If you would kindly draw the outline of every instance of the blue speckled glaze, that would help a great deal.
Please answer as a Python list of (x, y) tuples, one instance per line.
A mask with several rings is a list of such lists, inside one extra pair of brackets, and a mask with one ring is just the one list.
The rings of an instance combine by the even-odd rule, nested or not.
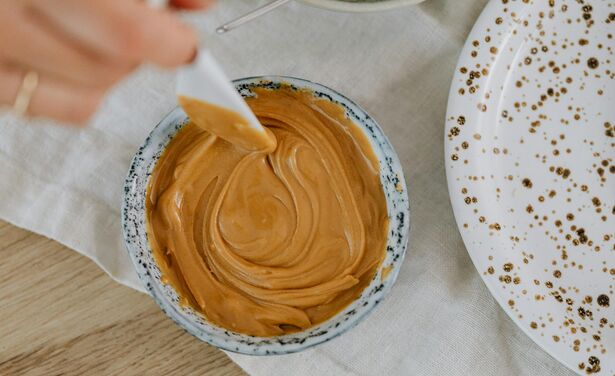
[[(386, 197), (390, 228), (385, 258), (380, 269), (360, 296), (342, 311), (330, 319), (305, 331), (276, 337), (258, 337), (237, 333), (212, 325), (201, 315), (190, 307), (180, 306), (178, 294), (171, 286), (161, 283), (161, 273), (156, 263), (148, 242), (145, 224), (145, 208), (146, 188), (152, 171), (163, 151), (173, 137), (187, 122), (187, 117), (181, 108), (176, 108), (156, 126), (134, 157), (125, 183), (122, 210), (122, 225), (126, 246), (141, 281), (163, 311), (180, 326), (196, 337), (210, 344), (225, 350), (251, 355), (269, 355), (293, 353), (327, 341), (353, 327), (379, 304), (391, 289), (403, 261), (407, 245), (410, 219), (407, 190), (401, 165), (394, 150), (379, 126), (364, 110), (342, 95), (324, 86), (301, 79), (279, 76), (265, 76), (240, 79), (233, 82), (243, 97), (254, 96), (253, 89), (259, 87), (277, 89), (282, 82), (296, 89), (306, 88), (312, 90), (315, 96), (337, 103), (345, 108), (347, 117), (355, 122), (367, 135), (380, 162), (380, 176)], [(390, 275), (382, 281), (381, 268), (392, 265)]]

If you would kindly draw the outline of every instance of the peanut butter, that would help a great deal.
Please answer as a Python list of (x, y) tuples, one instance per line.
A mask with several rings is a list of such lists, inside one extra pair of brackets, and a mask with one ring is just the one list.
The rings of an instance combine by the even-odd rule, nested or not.
[(342, 107), (327, 100), (315, 98), (311, 92), (294, 90), (284, 85), (278, 90), (256, 89), (257, 96), (246, 100), (259, 120), (276, 137), (277, 145), (274, 150), (252, 151), (239, 147), (211, 134), (192, 123), (186, 125), (171, 141), (155, 167), (148, 186), (146, 204), (148, 238), (164, 279), (178, 291), (183, 303), (191, 306), (216, 325), (237, 332), (260, 336), (273, 336), (299, 331), (327, 320), (353, 301), (371, 281), (384, 256), (388, 230), (387, 207), (379, 176), (379, 163), (365, 135), (346, 116)]

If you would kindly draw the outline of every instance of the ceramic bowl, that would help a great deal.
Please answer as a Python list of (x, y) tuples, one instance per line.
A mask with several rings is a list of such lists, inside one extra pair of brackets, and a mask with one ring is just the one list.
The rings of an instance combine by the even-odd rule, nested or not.
[(425, 0), (301, 0), (305, 3), (322, 8), (338, 11), (355, 12), (368, 12), (389, 10), (422, 2)]
[[(259, 337), (232, 332), (209, 323), (204, 317), (189, 307), (181, 306), (176, 292), (172, 287), (161, 282), (161, 273), (152, 254), (148, 241), (145, 224), (145, 199), (148, 180), (157, 161), (173, 137), (189, 120), (179, 107), (167, 115), (154, 129), (134, 157), (125, 183), (122, 213), (122, 225), (126, 247), (140, 279), (149, 293), (165, 313), (179, 325), (195, 337), (224, 350), (253, 355), (270, 355), (296, 352), (327, 341), (348, 330), (364, 318), (389, 292), (401, 267), (406, 250), (410, 220), (407, 190), (401, 165), (395, 151), (378, 125), (364, 110), (342, 95), (324, 86), (297, 78), (273, 76), (240, 79), (233, 82), (243, 97), (254, 96), (253, 89), (259, 87), (277, 89), (283, 81), (295, 88), (306, 88), (313, 91), (313, 95), (339, 104), (346, 109), (346, 116), (357, 124), (368, 137), (380, 163), (380, 177), (386, 198), (390, 227), (385, 259), (371, 282), (357, 299), (336, 315), (325, 322), (301, 332), (275, 337)], [(392, 267), (389, 276), (382, 279), (383, 267)]]

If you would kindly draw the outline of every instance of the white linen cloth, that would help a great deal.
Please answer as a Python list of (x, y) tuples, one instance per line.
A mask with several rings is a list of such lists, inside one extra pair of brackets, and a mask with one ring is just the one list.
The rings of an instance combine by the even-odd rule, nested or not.
[[(516, 327), (491, 296), (471, 263), (456, 227), (447, 192), (443, 161), (444, 122), (447, 96), (457, 56), (470, 29), (484, 5), (486, 0), (429, 0), (420, 5), (383, 13), (367, 14), (335, 13), (293, 3), (221, 37), (212, 32), (217, 25), (255, 7), (254, 0), (225, 0), (209, 13), (187, 16), (232, 78), (268, 74), (290, 75), (319, 82), (345, 94), (367, 110), (378, 121), (396, 148), (405, 169), (411, 201), (411, 237), (405, 262), (391, 294), (363, 323), (337, 339), (298, 354), (265, 358), (228, 354), (247, 372), (254, 375), (560, 375), (572, 373), (538, 347)], [(0, 117), (0, 217), (21, 227), (48, 236), (89, 257), (121, 284), (143, 291), (124, 248), (120, 225), (120, 210), (123, 181), (133, 154), (158, 121), (175, 106), (173, 72), (164, 72), (147, 67), (114, 89), (89, 127), (81, 130), (56, 127), (46, 121), (28, 125), (8, 115)]]

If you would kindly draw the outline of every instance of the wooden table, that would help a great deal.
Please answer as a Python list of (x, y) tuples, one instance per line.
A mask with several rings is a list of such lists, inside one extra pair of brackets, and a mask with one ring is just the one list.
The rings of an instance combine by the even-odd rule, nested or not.
[(90, 260), (53, 241), (0, 221), (0, 375), (237, 375), (245, 374), (224, 353), (196, 339), (182, 330), (164, 315), (149, 297), (114, 282)]

